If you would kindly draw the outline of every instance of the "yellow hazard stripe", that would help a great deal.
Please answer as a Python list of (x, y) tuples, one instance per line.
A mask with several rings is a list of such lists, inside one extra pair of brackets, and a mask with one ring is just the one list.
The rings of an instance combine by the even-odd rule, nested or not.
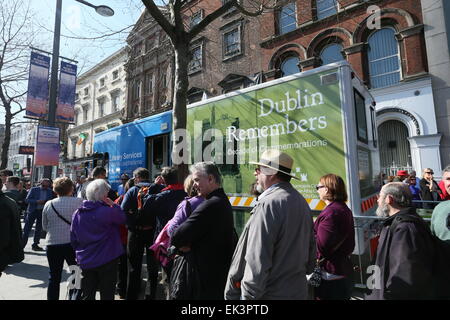
[[(229, 198), (228, 196), (231, 205), (237, 207), (249, 207), (249, 208), (254, 206), (256, 202), (256, 198), (254, 197), (242, 197), (230, 196)], [(306, 199), (306, 200), (309, 205), (311, 210), (316, 210), (320, 211), (324, 209), (326, 205), (325, 202), (322, 201), (318, 199)]]

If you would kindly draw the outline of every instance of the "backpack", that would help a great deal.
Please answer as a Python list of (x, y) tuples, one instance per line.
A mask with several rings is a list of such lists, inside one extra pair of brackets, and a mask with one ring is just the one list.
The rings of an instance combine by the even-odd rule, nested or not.
[(155, 218), (150, 214), (145, 211), (145, 204), (148, 200), (153, 194), (149, 193), (150, 189), (150, 186), (139, 187), (137, 198), (137, 209), (135, 219), (136, 226), (147, 226), (145, 227), (152, 226), (154, 229), (155, 223)]
[(433, 247), (435, 252), (432, 263), (434, 298), (445, 300), (450, 299), (450, 243), (442, 240), (432, 234), (430, 229), (423, 219), (418, 216), (407, 215), (409, 216), (402, 215), (395, 218), (390, 227), (390, 231), (394, 231), (398, 224), (404, 222), (411, 222), (418, 226), (423, 230), (425, 230), (428, 235), (431, 239)]

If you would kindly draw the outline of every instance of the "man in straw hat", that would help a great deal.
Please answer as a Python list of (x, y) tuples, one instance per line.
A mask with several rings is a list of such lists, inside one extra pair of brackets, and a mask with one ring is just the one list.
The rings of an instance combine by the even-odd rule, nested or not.
[(257, 181), (257, 188), (262, 192), (248, 222), (239, 240), (228, 275), (225, 291), (225, 299), (306, 299), (308, 294), (306, 275), (312, 273), (316, 254), (316, 248), (313, 227), (313, 222), (309, 206), (303, 197), (290, 183), (291, 178), (299, 179), (291, 174), (293, 159), (288, 155), (277, 150), (266, 150), (261, 156), (259, 162), (251, 163), (256, 165), (255, 174)]

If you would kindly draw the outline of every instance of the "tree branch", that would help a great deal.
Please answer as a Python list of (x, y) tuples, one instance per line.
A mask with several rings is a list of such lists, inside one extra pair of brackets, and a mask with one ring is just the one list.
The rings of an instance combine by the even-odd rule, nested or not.
[(142, 0), (145, 6), (149, 13), (161, 27), (172, 40), (176, 40), (176, 35), (174, 26), (170, 23), (164, 15), (156, 4), (151, 0)]

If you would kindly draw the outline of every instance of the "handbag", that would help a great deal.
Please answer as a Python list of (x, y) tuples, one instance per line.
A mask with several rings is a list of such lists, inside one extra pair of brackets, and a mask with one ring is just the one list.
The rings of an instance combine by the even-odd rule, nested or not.
[[(323, 258), (321, 259), (316, 259), (316, 264), (314, 268), (310, 278), (308, 280), (309, 285), (316, 288), (320, 286), (321, 285), (322, 275), (321, 263), (326, 260)], [(336, 245), (333, 249), (332, 251), (333, 253), (344, 243), (347, 238), (347, 234), (343, 240)]]
[(50, 203), (53, 210), (59, 218), (63, 220), (66, 223), (70, 225), (71, 225), (71, 222), (70, 222), (61, 215), (59, 213), (54, 206), (53, 203)]

